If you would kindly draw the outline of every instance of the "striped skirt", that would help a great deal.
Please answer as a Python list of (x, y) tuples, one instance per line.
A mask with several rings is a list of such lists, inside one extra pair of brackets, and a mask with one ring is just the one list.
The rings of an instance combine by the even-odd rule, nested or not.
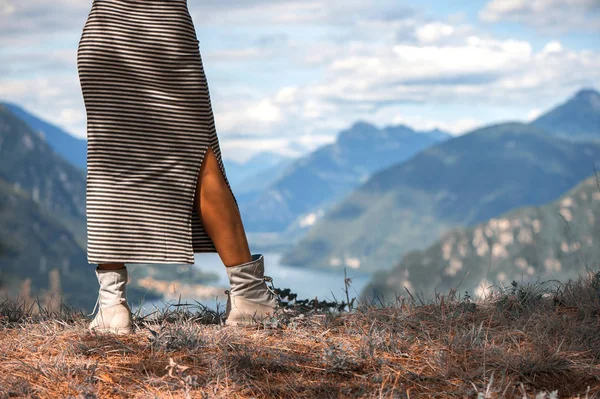
[(214, 244), (203, 227), (196, 206), (195, 192), (201, 166), (209, 146), (214, 152), (226, 182), (233, 196), (222, 160), (207, 84), (194, 25), (185, 0), (94, 0), (78, 44), (77, 68), (87, 116), (87, 182), (86, 189), (87, 255), (89, 263), (131, 263), (194, 264), (194, 252), (217, 252)]

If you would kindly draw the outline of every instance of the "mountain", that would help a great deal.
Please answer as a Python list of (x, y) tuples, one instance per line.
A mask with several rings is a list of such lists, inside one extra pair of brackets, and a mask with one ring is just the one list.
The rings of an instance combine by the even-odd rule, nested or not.
[(248, 176), (241, 182), (237, 186), (237, 194), (255, 193), (259, 193), (281, 177), (286, 169), (295, 159), (284, 159), (267, 169), (257, 171), (253, 174)]
[(577, 142), (556, 137), (537, 127), (519, 122), (508, 122), (487, 126), (430, 147), (403, 163), (396, 164), (378, 172), (325, 214), (311, 230), (290, 250), (283, 254), (282, 264), (327, 268), (346, 266), (360, 269), (367, 272), (391, 267), (406, 251), (425, 248), (451, 228), (476, 224), (520, 206), (544, 204), (554, 199), (576, 185), (592, 172), (594, 164), (600, 162), (600, 142)]
[(563, 103), (545, 113), (530, 123), (556, 135), (573, 139), (600, 139), (600, 93), (593, 89), (581, 89)]
[(74, 166), (52, 149), (46, 141), (32, 130), (30, 126), (5, 107), (0, 106), (0, 178), (21, 188), (26, 191), (31, 193), (33, 200), (61, 219), (64, 225), (71, 229), (81, 243), (85, 246), (85, 224), (81, 222), (85, 220), (85, 206), (86, 172)]
[(385, 127), (381, 129), (360, 120), (338, 135), (335, 142), (321, 147), (307, 155), (295, 160), (284, 169), (281, 176), (251, 201), (241, 204), (245, 227), (252, 232), (281, 232), (310, 215), (318, 214), (323, 209), (340, 199), (376, 171), (403, 160), (428, 147), (449, 137), (449, 135), (436, 129), (429, 132), (418, 132), (404, 125)]
[[(24, 278), (31, 278), (32, 289), (34, 293), (47, 286), (49, 271), (54, 268), (60, 268), (63, 291), (70, 305), (92, 309), (98, 292), (98, 285), (92, 267), (88, 264), (85, 252), (87, 235), (85, 214), (86, 172), (73, 165), (52, 149), (49, 144), (26, 123), (5, 107), (0, 105), (0, 244), (3, 250), (0, 254), (0, 281), (12, 288)], [(129, 298), (135, 302), (142, 298), (161, 298), (152, 292), (147, 292), (132, 281), (128, 290)]]
[[(224, 160), (228, 178), (239, 197), (248, 201), (255, 198), (257, 194), (269, 184), (278, 178), (282, 171), (293, 159), (277, 153), (268, 151), (264, 151), (255, 155), (245, 162), (241, 163), (231, 160)], [(30, 129), (45, 141), (53, 151), (62, 158), (81, 169), (87, 170), (87, 140), (76, 138), (62, 129), (36, 116), (15, 103), (7, 102), (0, 102), (0, 107), (11, 112), (13, 116), (26, 123)]]
[[(92, 309), (98, 294), (98, 284), (92, 267), (88, 265), (85, 252), (73, 233), (62, 224), (60, 220), (40, 205), (40, 201), (33, 198), (30, 193), (25, 191), (17, 185), (6, 181), (0, 178), (0, 238), (3, 250), (0, 254), (0, 281), (7, 287), (14, 291), (25, 278), (30, 278), (32, 292), (39, 293), (49, 286), (49, 272), (56, 267), (60, 271), (64, 301), (75, 308)], [(132, 301), (137, 301), (143, 297), (156, 299), (162, 297), (152, 293), (146, 294), (145, 290), (132, 285), (128, 289), (128, 298)], [(17, 291), (10, 294), (16, 295)]]
[(224, 161), (225, 166), (230, 183), (237, 185), (244, 182), (248, 178), (255, 175), (269, 170), (281, 164), (291, 161), (292, 158), (270, 151), (261, 151), (244, 162), (240, 162), (226, 159)]
[[(61, 128), (46, 121), (36, 116), (18, 104), (4, 101), (0, 104), (10, 111), (17, 117), (28, 124), (30, 128), (45, 140), (53, 150), (73, 165), (85, 170), (87, 169), (87, 140), (75, 137)], [(251, 188), (244, 184), (249, 178), (256, 183), (264, 184), (273, 180), (277, 177), (277, 171), (293, 159), (275, 152), (267, 151), (262, 151), (243, 163), (232, 160), (224, 160), (230, 183), (238, 188), (238, 191), (246, 192)]]
[(62, 129), (37, 117), (20, 106), (16, 104), (8, 102), (0, 102), (0, 109), (2, 105), (17, 117), (29, 125), (30, 128), (44, 138), (52, 149), (73, 165), (85, 170), (87, 169), (86, 161), (87, 153), (87, 140), (74, 137)]
[(398, 294), (406, 294), (403, 285), (413, 292), (423, 292), (422, 297), (433, 298), (434, 292), (447, 292), (451, 288), (459, 287), (459, 292), (467, 291), (480, 297), (487, 293), (486, 289), (493, 285), (507, 286), (511, 281), (531, 280), (535, 277), (545, 281), (551, 278), (561, 281), (575, 279), (589, 268), (596, 270), (600, 256), (600, 184), (593, 175), (552, 203), (543, 206), (519, 208), (469, 228), (455, 228), (425, 250), (409, 252), (389, 271), (376, 274), (363, 291), (363, 296), (392, 299)]
[(262, 151), (243, 163), (238, 162), (231, 160), (224, 160), (227, 176), (237, 197), (245, 196), (253, 194), (259, 193), (281, 176), (282, 172), (294, 159), (274, 152), (266, 151)]

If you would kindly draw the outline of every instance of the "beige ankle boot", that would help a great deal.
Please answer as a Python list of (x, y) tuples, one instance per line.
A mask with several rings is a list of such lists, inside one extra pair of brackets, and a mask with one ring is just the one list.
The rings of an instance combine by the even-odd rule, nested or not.
[(256, 321), (263, 321), (274, 314), (275, 310), (278, 306), (278, 302), (275, 294), (270, 290), (265, 281), (264, 270), (264, 259), (262, 254), (253, 254), (251, 261), (234, 266), (226, 267), (230, 283), (230, 289), (224, 292), (228, 295), (226, 310), (226, 325), (231, 326), (242, 325), (249, 326), (256, 325)]
[(99, 303), (100, 306), (98, 312), (87, 328), (94, 331), (113, 333), (119, 335), (132, 333), (132, 321), (131, 310), (126, 299), (126, 286), (128, 278), (127, 268), (112, 270), (107, 270), (96, 268), (96, 273), (100, 286), (99, 296), (93, 311), (88, 316), (93, 315)]

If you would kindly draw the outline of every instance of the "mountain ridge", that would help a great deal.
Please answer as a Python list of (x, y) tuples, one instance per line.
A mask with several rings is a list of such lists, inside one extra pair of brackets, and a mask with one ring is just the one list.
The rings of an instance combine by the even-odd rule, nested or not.
[(49, 145), (52, 149), (73, 165), (83, 170), (87, 170), (87, 165), (86, 161), (87, 155), (87, 140), (83, 138), (78, 138), (67, 132), (63, 129), (38, 117), (23, 107), (15, 103), (5, 101), (0, 103), (0, 106), (4, 106), (17, 117), (29, 125), (32, 130), (38, 133), (42, 132), (42, 137)]
[(293, 235), (304, 229), (298, 226), (298, 221), (310, 213), (318, 213), (369, 177), (373, 172), (393, 163), (407, 158), (427, 147), (451, 136), (435, 129), (431, 133), (415, 131), (405, 125), (378, 127), (364, 121), (360, 120), (340, 132), (335, 142), (323, 146), (305, 156), (291, 162), (281, 173), (279, 178), (251, 202), (242, 205), (245, 224), (250, 232), (272, 232), (277, 231)]
[(455, 228), (444, 234), (427, 248), (408, 252), (389, 270), (375, 274), (361, 294), (365, 297), (393, 297), (406, 286), (409, 290), (422, 292), (425, 297), (431, 297), (437, 291), (455, 288), (460, 284), (461, 290), (473, 293), (478, 297), (484, 296), (491, 285), (503, 285), (524, 275), (526, 280), (530, 280), (535, 276), (545, 280), (551, 278), (562, 281), (576, 277), (585, 269), (590, 269), (599, 264), (600, 250), (598, 243), (600, 230), (600, 182), (597, 175), (593, 174), (557, 199), (541, 206), (516, 208), (474, 226)]
[[(297, 266), (310, 265), (314, 267), (339, 267), (344, 264), (369, 271), (387, 267), (406, 250), (417, 249), (432, 242), (431, 236), (435, 237), (452, 226), (477, 223), (517, 206), (542, 204), (551, 200), (574, 186), (592, 170), (595, 161), (600, 161), (600, 143), (574, 142), (550, 135), (541, 129), (521, 122), (508, 122), (490, 125), (433, 146), (417, 154), (405, 162), (397, 164), (378, 172), (328, 211), (300, 242), (283, 256), (282, 263)], [(535, 190), (531, 185), (537, 182)]]
[(567, 138), (579, 140), (590, 140), (588, 139), (600, 140), (600, 92), (590, 87), (580, 89), (569, 98), (533, 120), (531, 124), (542, 128), (553, 134)]

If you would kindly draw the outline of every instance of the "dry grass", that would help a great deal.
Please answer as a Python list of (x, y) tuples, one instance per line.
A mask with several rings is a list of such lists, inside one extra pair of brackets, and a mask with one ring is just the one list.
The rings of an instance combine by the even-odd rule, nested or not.
[(88, 317), (63, 305), (59, 311), (38, 312), (34, 315), (17, 301), (7, 299), (0, 304), (0, 398), (329, 398), (350, 397), (383, 398), (457, 397), (464, 398), (539, 398), (600, 398), (600, 272), (567, 283), (524, 285), (513, 283), (512, 287), (496, 289), (493, 295), (478, 303), (472, 302), (468, 295), (461, 299), (452, 291), (427, 303), (418, 303), (411, 297), (399, 297), (389, 304), (359, 303), (352, 311), (317, 310), (290, 304), (291, 313), (280, 315), (265, 325), (249, 329), (226, 327), (221, 324), (222, 313), (202, 307), (175, 307), (147, 316), (134, 315), (135, 333), (127, 336), (95, 335), (86, 330)]

